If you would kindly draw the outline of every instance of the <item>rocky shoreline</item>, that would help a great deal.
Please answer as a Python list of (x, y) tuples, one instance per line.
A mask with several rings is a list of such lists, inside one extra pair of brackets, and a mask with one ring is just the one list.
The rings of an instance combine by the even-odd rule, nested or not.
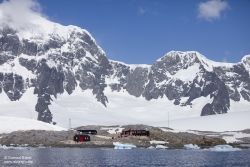
[[(117, 130), (122, 127), (124, 130), (131, 129), (146, 129), (150, 131), (150, 137), (142, 136), (130, 136), (119, 138), (117, 133), (111, 134), (107, 131), (111, 128), (115, 130), (116, 126), (109, 127), (105, 126), (87, 126), (79, 127), (73, 130), (63, 131), (52, 131), (38, 130), (16, 131), (6, 134), (0, 134), (0, 144), (10, 146), (17, 146), (25, 144), (34, 147), (42, 146), (47, 147), (58, 147), (63, 148), (67, 147), (69, 148), (73, 147), (84, 148), (114, 148), (113, 142), (118, 142), (126, 144), (131, 144), (135, 145), (139, 148), (147, 148), (151, 146), (156, 146), (157, 142), (154, 143), (153, 141), (160, 141), (164, 142), (164, 146), (166, 146), (170, 149), (183, 149), (184, 144), (195, 144), (203, 148), (208, 148), (212, 146), (223, 144), (227, 144), (225, 140), (219, 135), (214, 136), (203, 135), (210, 132), (197, 132), (197, 134), (185, 132), (172, 132), (172, 129), (168, 128), (162, 128), (145, 125), (126, 125), (121, 127), (117, 126)], [(73, 138), (76, 133), (76, 129), (93, 129), (97, 130), (97, 135), (89, 135), (92, 141), (86, 142), (78, 142), (73, 141)], [(231, 146), (245, 148), (238, 143), (230, 143)], [(242, 143), (249, 143), (249, 138), (245, 138), (247, 139)], [(250, 133), (250, 130), (245, 130), (245, 133)]]

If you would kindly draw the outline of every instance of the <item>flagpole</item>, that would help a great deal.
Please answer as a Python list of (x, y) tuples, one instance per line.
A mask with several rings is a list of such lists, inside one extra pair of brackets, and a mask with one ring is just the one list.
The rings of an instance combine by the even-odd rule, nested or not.
[(169, 111), (168, 113), (168, 129), (169, 127)]

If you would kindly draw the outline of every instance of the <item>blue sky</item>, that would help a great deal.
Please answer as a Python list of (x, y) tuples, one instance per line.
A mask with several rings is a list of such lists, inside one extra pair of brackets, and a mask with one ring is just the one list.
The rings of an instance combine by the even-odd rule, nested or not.
[(37, 0), (42, 9), (42, 13), (46, 15), (50, 20), (65, 25), (76, 25), (89, 31), (96, 40), (98, 44), (105, 51), (108, 58), (114, 60), (121, 61), (130, 64), (152, 64), (159, 58), (163, 56), (168, 52), (173, 50), (184, 51), (197, 51), (204, 55), (211, 60), (222, 62), (223, 61), (235, 63), (240, 61), (243, 56), (250, 53), (250, 0), (216, 0), (212, 1), (202, 0), (193, 0), (189, 1), (185, 0), (94, 0), (76, 0), (72, 1), (66, 0)]

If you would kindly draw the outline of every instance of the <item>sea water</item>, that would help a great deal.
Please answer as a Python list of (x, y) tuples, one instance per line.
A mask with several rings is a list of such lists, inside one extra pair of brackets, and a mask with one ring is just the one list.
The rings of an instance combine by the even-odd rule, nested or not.
[(34, 166), (39, 167), (62, 166), (102, 166), (154, 166), (198, 166), (250, 166), (250, 149), (228, 152), (215, 152), (207, 150), (169, 150), (165, 149), (161, 150), (153, 149), (143, 149), (119, 150), (112, 149), (90, 148), (32, 148), (29, 150), (6, 150), (0, 149), (0, 166)]

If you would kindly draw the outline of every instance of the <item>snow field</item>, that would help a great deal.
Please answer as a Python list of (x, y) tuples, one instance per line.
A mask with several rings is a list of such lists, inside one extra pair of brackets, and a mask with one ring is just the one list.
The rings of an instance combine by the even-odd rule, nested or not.
[(22, 118), (14, 117), (10, 117), (0, 116), (0, 133), (9, 133), (14, 131), (23, 130), (49, 130), (58, 131), (65, 130), (67, 129), (63, 128), (50, 124), (35, 120)]
[[(65, 92), (57, 96), (57, 99), (52, 96), (53, 101), (49, 107), (53, 115), (53, 121), (57, 123), (57, 126), (65, 128), (69, 128), (69, 119), (71, 119), (71, 128), (87, 125), (109, 125), (145, 124), (162, 127), (167, 127), (168, 125), (176, 131), (185, 131), (189, 129), (196, 130), (221, 131), (232, 131), (250, 128), (250, 123), (248, 118), (250, 118), (250, 106), (249, 102), (238, 103), (233, 101), (231, 104), (231, 110), (226, 114), (199, 117), (202, 106), (205, 104), (213, 100), (208, 97), (204, 97), (194, 100), (192, 108), (189, 106), (184, 107), (172, 105), (173, 101), (170, 101), (166, 98), (148, 101), (141, 97), (137, 98), (130, 95), (125, 91), (121, 90), (120, 92), (112, 92), (109, 88), (105, 89), (105, 94), (108, 98), (107, 108), (97, 101), (90, 90), (83, 91), (77, 86), (75, 91), (70, 95)], [(23, 97), (18, 101), (10, 101), (4, 91), (0, 95), (0, 116), (17, 117), (37, 120), (38, 113), (35, 110), (35, 106), (37, 102), (37, 95), (33, 95), (34, 88), (29, 88), (23, 95)], [(110, 133), (115, 133), (115, 129), (110, 128)], [(182, 99), (184, 102), (186, 99)]]

